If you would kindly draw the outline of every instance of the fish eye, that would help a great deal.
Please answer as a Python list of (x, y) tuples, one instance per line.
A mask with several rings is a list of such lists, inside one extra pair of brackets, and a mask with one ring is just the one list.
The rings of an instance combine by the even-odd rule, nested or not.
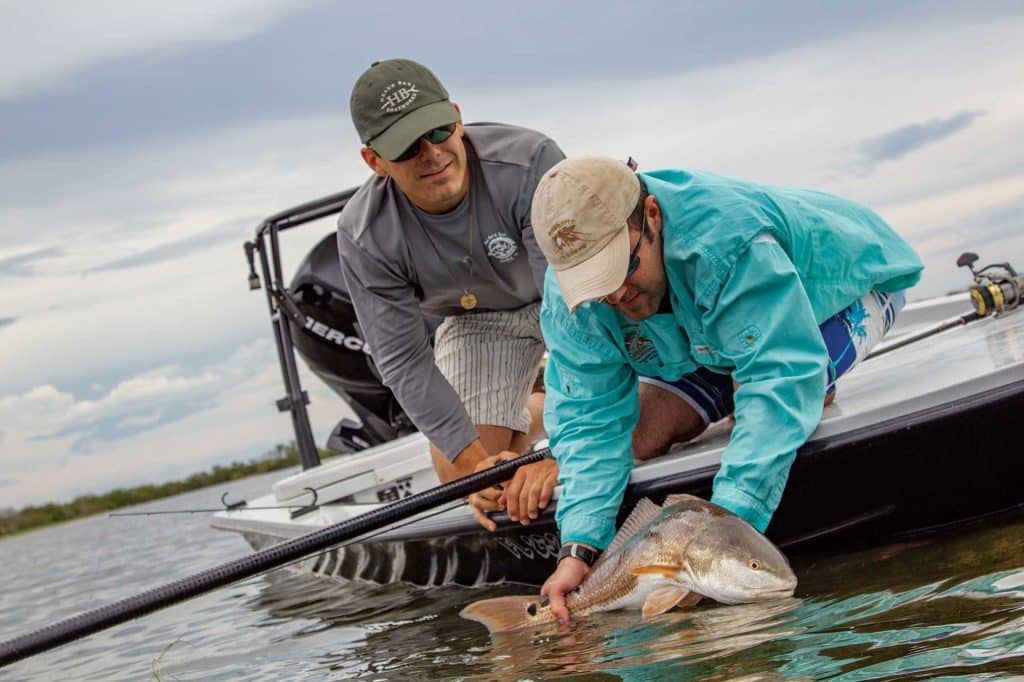
[(761, 569), (761, 562), (756, 559), (751, 559), (748, 564), (750, 569), (757, 571)]

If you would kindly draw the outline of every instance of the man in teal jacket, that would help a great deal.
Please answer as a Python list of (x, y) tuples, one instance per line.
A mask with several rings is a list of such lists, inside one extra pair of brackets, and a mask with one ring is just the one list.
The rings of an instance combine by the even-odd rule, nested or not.
[(903, 291), (917, 283), (923, 266), (914, 251), (876, 214), (857, 204), (819, 192), (759, 185), (697, 171), (667, 170), (637, 174), (621, 162), (597, 156), (564, 160), (549, 170), (539, 184), (531, 207), (535, 236), (549, 263), (540, 322), (547, 348), (545, 423), (564, 487), (556, 512), (563, 546), (558, 567), (542, 589), (560, 618), (565, 620), (564, 594), (577, 586), (615, 532), (615, 520), (634, 460), (661, 454), (672, 443), (697, 436), (710, 422), (733, 413), (736, 422), (714, 483), (712, 501), (734, 512), (763, 532), (778, 505), (796, 452), (816, 427), (838, 376), (852, 367), (889, 328), (904, 303)]

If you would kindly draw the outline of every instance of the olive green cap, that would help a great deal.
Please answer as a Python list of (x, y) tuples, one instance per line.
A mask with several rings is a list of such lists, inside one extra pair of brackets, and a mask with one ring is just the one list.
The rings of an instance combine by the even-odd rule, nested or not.
[(434, 74), (423, 65), (409, 59), (392, 59), (375, 62), (357, 80), (350, 97), (350, 112), (361, 142), (368, 145), (385, 158), (392, 160), (399, 156), (420, 137), (431, 129), (452, 124), (459, 120), (459, 115), (449, 100), (449, 94)]

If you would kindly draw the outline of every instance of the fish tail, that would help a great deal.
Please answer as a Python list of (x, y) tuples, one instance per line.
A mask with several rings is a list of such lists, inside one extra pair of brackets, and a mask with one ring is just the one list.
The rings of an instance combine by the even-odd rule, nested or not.
[(494, 598), (477, 601), (464, 608), (459, 614), (464, 618), (476, 621), (486, 626), (491, 633), (504, 632), (551, 622), (555, 619), (546, 605), (542, 606), (540, 598), (535, 595), (521, 595)]

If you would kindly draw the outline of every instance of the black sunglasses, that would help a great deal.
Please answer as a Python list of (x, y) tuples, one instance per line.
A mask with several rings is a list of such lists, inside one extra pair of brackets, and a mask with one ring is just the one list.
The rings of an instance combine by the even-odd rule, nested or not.
[[(640, 264), (640, 259), (638, 253), (643, 241), (646, 227), (646, 211), (644, 211), (641, 225), (640, 236), (635, 246), (630, 250), (626, 273), (623, 284), (636, 272)], [(601, 302), (607, 302), (608, 294), (598, 299)]]
[(428, 131), (419, 137), (401, 154), (392, 160), (394, 162), (403, 162), (411, 159), (419, 154), (422, 140), (426, 140), (435, 145), (443, 143), (453, 135), (456, 129), (457, 124), (454, 123), (449, 125), (435, 128)]
[(640, 263), (640, 259), (638, 253), (644, 238), (646, 223), (646, 210), (643, 213), (640, 236), (636, 244), (631, 250), (629, 254), (629, 259), (625, 279), (629, 279), (636, 271), (639, 267)]

